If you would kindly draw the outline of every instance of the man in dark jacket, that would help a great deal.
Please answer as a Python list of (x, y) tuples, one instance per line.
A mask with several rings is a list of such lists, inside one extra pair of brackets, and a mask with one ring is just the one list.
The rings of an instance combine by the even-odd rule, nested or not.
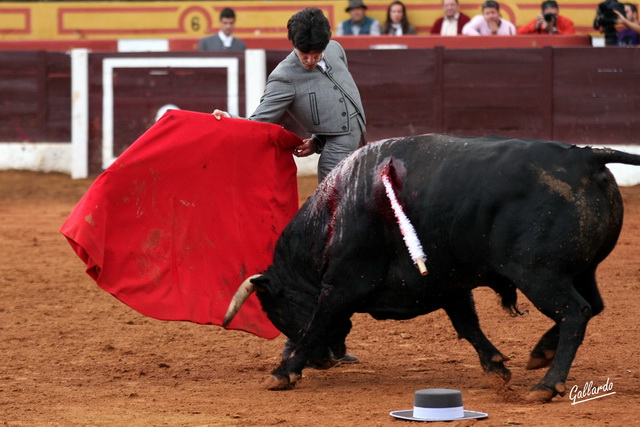
[(348, 7), (345, 10), (351, 15), (351, 19), (343, 21), (339, 26), (337, 32), (337, 36), (350, 35), (381, 35), (380, 23), (375, 19), (366, 16), (367, 7), (362, 0), (350, 0)]
[(470, 17), (460, 12), (460, 8), (458, 0), (442, 0), (444, 16), (435, 21), (431, 29), (431, 34), (435, 35), (452, 36), (461, 35), (463, 26), (470, 21)]

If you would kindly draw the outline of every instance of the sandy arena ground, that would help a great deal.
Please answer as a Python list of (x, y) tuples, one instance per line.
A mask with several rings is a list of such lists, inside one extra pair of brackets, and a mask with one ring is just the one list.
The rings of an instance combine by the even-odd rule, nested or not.
[[(354, 326), (347, 342), (350, 351), (360, 356), (360, 363), (337, 366), (327, 371), (305, 370), (302, 382), (293, 391), (269, 392), (261, 384), (277, 364), (284, 337), (270, 341), (213, 326), (159, 321), (142, 316), (97, 287), (58, 230), (92, 180), (72, 180), (66, 175), (0, 170), (0, 426), (264, 426), (409, 426), (415, 424), (390, 418), (389, 411), (413, 408), (413, 391), (424, 388), (439, 387), (462, 389), (465, 408), (489, 413), (489, 418), (481, 421), (457, 421), (446, 425), (457, 426), (616, 426), (639, 425), (640, 410), (640, 186), (622, 189), (626, 212), (624, 227), (616, 249), (600, 267), (598, 278), (607, 309), (590, 322), (585, 340), (577, 355), (566, 386), (582, 390), (585, 384), (602, 385), (608, 381), (614, 394), (573, 405), (569, 396), (557, 397), (549, 404), (529, 404), (520, 399), (544, 372), (524, 370), (530, 349), (552, 323), (521, 297), (522, 308), (530, 309), (529, 314), (514, 319), (501, 309), (493, 292), (482, 288), (475, 292), (483, 329), (500, 350), (512, 359), (507, 363), (513, 373), (511, 389), (498, 392), (487, 385), (472, 347), (465, 341), (458, 341), (448, 319), (440, 312), (407, 321), (375, 321), (367, 315), (354, 315)], [(300, 179), (301, 200), (314, 189), (315, 177)]]

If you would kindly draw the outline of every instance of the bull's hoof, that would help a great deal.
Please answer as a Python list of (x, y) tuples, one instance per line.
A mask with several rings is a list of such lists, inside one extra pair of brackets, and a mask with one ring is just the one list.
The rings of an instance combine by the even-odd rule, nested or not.
[(554, 395), (552, 391), (544, 388), (536, 389), (529, 392), (525, 398), (527, 402), (536, 403), (543, 403), (551, 401)]
[(504, 355), (501, 353), (497, 353), (493, 355), (491, 361), (495, 363), (504, 362), (506, 362), (510, 360), (510, 358), (509, 357)]
[(491, 357), (490, 361), (483, 363), (481, 358), (481, 365), (486, 374), (488, 378), (494, 378), (489, 380), (490, 382), (497, 381), (497, 384), (501, 383), (508, 383), (511, 379), (511, 372), (503, 363), (509, 360), (509, 358), (500, 353), (496, 353)]
[(555, 351), (551, 350), (544, 350), (543, 357), (531, 356), (526, 367), (527, 370), (531, 370), (544, 368), (549, 366), (553, 361), (555, 355)]
[(485, 380), (488, 386), (493, 389), (497, 390), (502, 389), (510, 382), (511, 378), (511, 371), (504, 372), (488, 371), (485, 374)]
[(531, 357), (528, 362), (526, 366), (527, 371), (528, 370), (532, 370), (539, 369), (549, 366), (552, 362), (552, 360), (545, 359), (533, 357)]
[(336, 365), (337, 361), (334, 359), (324, 359), (326, 360), (321, 360), (310, 362), (312, 361), (308, 361), (306, 365), (307, 368), (311, 368), (319, 370), (325, 370), (330, 368)]
[(563, 397), (565, 396), (566, 392), (566, 387), (564, 383), (556, 383), (554, 388), (555, 388), (556, 393)]
[(526, 398), (527, 401), (532, 402), (538, 402), (542, 403), (551, 401), (553, 397), (557, 395), (564, 396), (566, 392), (566, 384), (559, 382), (554, 385), (553, 389), (548, 388), (540, 385), (536, 385), (529, 393)]
[(506, 372), (502, 372), (498, 373), (499, 378), (500, 378), (505, 382), (503, 383), (508, 383), (511, 381), (512, 375), (511, 371), (507, 370)]
[(302, 376), (301, 374), (291, 373), (289, 376), (289, 380), (292, 387), (300, 380)]
[(288, 378), (279, 377), (275, 375), (271, 375), (265, 382), (265, 387), (269, 390), (289, 390), (293, 388), (299, 377), (293, 382)]

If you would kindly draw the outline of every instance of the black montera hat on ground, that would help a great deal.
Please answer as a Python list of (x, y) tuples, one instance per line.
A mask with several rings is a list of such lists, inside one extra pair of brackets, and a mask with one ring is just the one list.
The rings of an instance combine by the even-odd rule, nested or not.
[(354, 8), (362, 8), (367, 9), (367, 7), (364, 3), (363, 0), (350, 0), (349, 3), (348, 7), (344, 10), (347, 12)]
[(415, 421), (447, 421), (486, 418), (488, 414), (474, 411), (464, 410), (461, 392), (457, 390), (436, 388), (424, 389), (416, 391), (414, 397), (414, 406), (413, 410), (392, 411), (389, 415), (401, 419)]

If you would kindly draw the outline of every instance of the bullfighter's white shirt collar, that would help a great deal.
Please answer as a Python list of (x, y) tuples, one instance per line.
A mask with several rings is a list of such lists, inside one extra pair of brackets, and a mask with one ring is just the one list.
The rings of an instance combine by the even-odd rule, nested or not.
[(327, 70), (328, 66), (326, 62), (324, 56), (324, 52), (322, 58), (318, 63), (317, 66), (320, 67), (323, 72), (324, 72)]

